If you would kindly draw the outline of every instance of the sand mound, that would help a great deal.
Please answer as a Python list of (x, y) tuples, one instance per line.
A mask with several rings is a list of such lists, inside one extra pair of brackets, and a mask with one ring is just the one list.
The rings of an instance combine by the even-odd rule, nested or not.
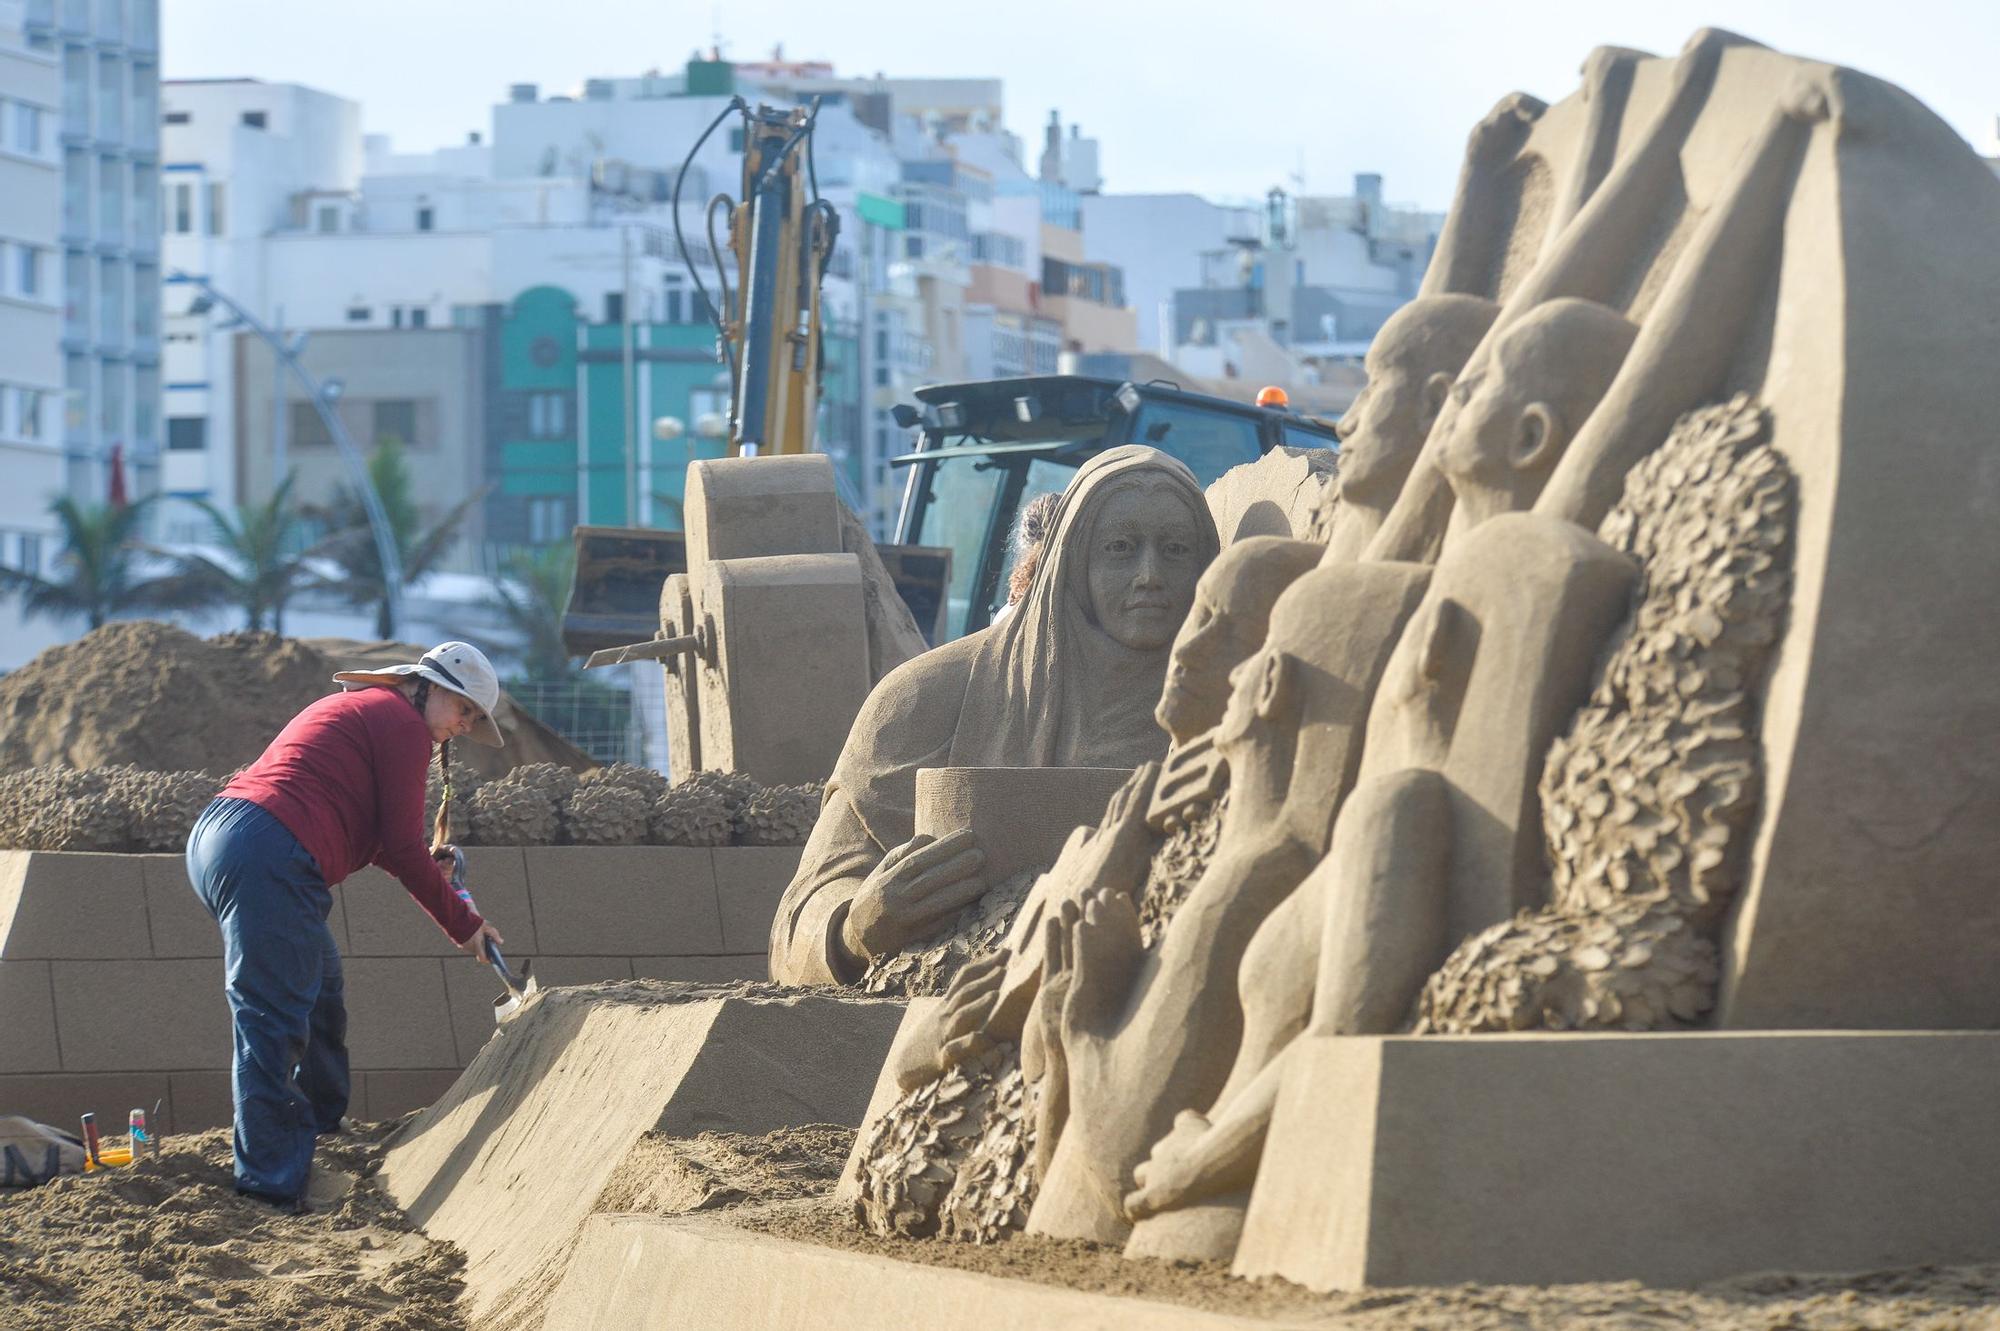
[(659, 1132), (646, 1132), (613, 1171), (592, 1210), (676, 1215), (746, 1204), (820, 1196), (830, 1192), (851, 1149), (856, 1131), (839, 1125), (818, 1124), (784, 1129), (761, 1135), (707, 1131), (686, 1139)]
[(331, 670), (320, 652), (270, 633), (231, 633), (207, 640), (154, 620), (110, 623), (73, 642), (52, 648), (0, 681), (0, 772), (54, 763), (82, 769), (126, 764), (154, 771), (199, 771), (225, 774), (257, 757), (271, 737), (306, 703), (328, 691)]
[[(228, 1131), (219, 1131), (168, 1140), (161, 1156), (109, 1174), (63, 1178), (36, 1190), (0, 1192), (0, 1323), (14, 1331), (173, 1327), (179, 1331), (246, 1326), (295, 1328), (299, 1331), (456, 1331), (466, 1325), (454, 1306), (463, 1259), (454, 1247), (425, 1238), (365, 1179), (336, 1208), (309, 1216), (289, 1216), (233, 1192)], [(363, 1126), (359, 1134), (322, 1143), (321, 1162), (364, 1176), (379, 1163), (381, 1126)]]
[[(51, 648), (0, 681), (0, 774), (47, 764), (86, 769), (125, 764), (150, 771), (228, 774), (258, 757), (273, 736), (303, 707), (337, 688), (330, 678), (337, 669), (370, 669), (415, 659), (425, 649), (411, 644), (289, 639), (265, 632), (236, 632), (205, 639), (165, 623), (140, 620), (109, 623), (70, 643)], [(504, 691), (494, 715), (507, 741), (500, 751), (476, 745), (455, 745), (473, 771), (494, 778), (518, 764), (546, 762), (582, 771), (595, 766), (593, 760), (520, 708)]]
[(545, 1302), (561, 1282), (580, 1227), (607, 1194), (666, 1212), (724, 1205), (732, 1191), (746, 1199), (822, 1190), (844, 1160), (824, 1123), (858, 1124), (901, 1015), (901, 1003), (825, 990), (790, 990), (752, 982), (702, 984), (626, 981), (544, 991), (494, 1035), (447, 1093), (402, 1131), (383, 1161), (382, 1186), (427, 1233), (453, 1243), (468, 1256), (465, 1305), (484, 1331), (539, 1327)]

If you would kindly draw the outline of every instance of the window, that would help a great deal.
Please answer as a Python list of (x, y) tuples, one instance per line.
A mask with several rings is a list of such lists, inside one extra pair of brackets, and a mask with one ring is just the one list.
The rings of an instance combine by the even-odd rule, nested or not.
[(622, 323), (625, 316), (623, 292), (607, 292), (604, 301), (604, 322), (608, 324), (613, 323)]
[(161, 395), (160, 372), (156, 366), (138, 365), (133, 371), (134, 405), (133, 441), (143, 453), (150, 453), (157, 442)]
[(267, 112), (260, 110), (254, 110), (241, 113), (241, 122), (244, 126), (257, 129), (265, 129), (267, 125)]
[(226, 182), (208, 182), (206, 193), (207, 212), (206, 217), (207, 235), (220, 236), (226, 234)]
[(119, 57), (104, 55), (97, 60), (96, 111), (93, 136), (101, 143), (116, 143), (122, 139), (123, 82)]
[(313, 403), (309, 401), (300, 400), (289, 403), (288, 422), (288, 436), (293, 446), (307, 448), (324, 448), (332, 446), (332, 438)]
[(191, 118), (190, 113), (182, 111), (169, 111), (164, 114), (163, 120), (166, 125), (182, 125), (190, 123)]
[(345, 311), (347, 321), (351, 323), (368, 323), (372, 318), (372, 308), (367, 306), (351, 306)]
[(1188, 465), (1202, 485), (1207, 485), (1237, 464), (1256, 461), (1261, 453), (1258, 425), (1254, 418), (1170, 401), (1151, 401), (1142, 406), (1133, 423), (1131, 440), (1165, 450)]
[(42, 543), (40, 534), (21, 533), (18, 538), (16, 567), (25, 572), (39, 574), (42, 567)]
[(666, 322), (671, 325), (678, 325), (684, 323), (684, 293), (677, 284), (670, 284), (665, 292)]
[(73, 444), (89, 441), (89, 422), (87, 412), (91, 382), (91, 362), (86, 356), (72, 354), (66, 357), (65, 380), (65, 440)]
[(410, 307), (409, 316), (411, 329), (422, 329), (428, 327), (428, 310), (421, 306)]
[(99, 241), (115, 243), (123, 240), (125, 191), (123, 165), (117, 158), (103, 157), (98, 162), (98, 207)]
[(168, 451), (197, 452), (206, 449), (208, 421), (206, 417), (168, 417), (166, 447)]
[(745, 148), (745, 138), (744, 131), (740, 127), (730, 130), (728, 139), (729, 151), (733, 153), (742, 153)]
[(34, 246), (23, 245), (16, 247), (16, 292), (21, 296), (39, 299), (43, 289), (42, 266), (42, 250)]
[(339, 231), (339, 208), (333, 205), (321, 205), (316, 212), (316, 230), (321, 233), (335, 233)]
[(558, 542), (566, 538), (570, 529), (568, 500), (563, 496), (531, 497), (527, 503), (528, 540), (531, 544), (542, 545)]
[(567, 436), (567, 397), (559, 392), (540, 392), (529, 395), (529, 436), (538, 439), (562, 438)]
[(177, 234), (188, 234), (193, 230), (192, 215), (192, 186), (187, 183), (179, 183), (173, 186), (173, 198), (171, 206), (172, 230)]
[(150, 251), (157, 249), (157, 237), (159, 233), (159, 190), (156, 168), (135, 163), (133, 167), (132, 184), (133, 216), (132, 222), (135, 244)]
[(64, 157), (63, 205), (62, 224), (64, 236), (81, 239), (88, 236), (90, 165), (88, 156), (81, 151), (69, 150)]
[(418, 207), (416, 214), (416, 229), (420, 232), (428, 232), (433, 230), (434, 216), (434, 211), (432, 207), (426, 204)]
[(34, 389), (21, 388), (15, 390), (16, 410), (14, 433), (22, 439), (38, 440), (44, 437), (43, 417), (45, 393)]
[(113, 347), (122, 346), (125, 340), (125, 275), (118, 261), (112, 258), (104, 258), (99, 261), (99, 342)]
[(391, 327), (399, 329), (404, 326), (404, 309), (400, 306), (391, 306)]
[(41, 107), (18, 102), (13, 107), (14, 117), (12, 147), (20, 153), (40, 157), (45, 150)]
[(378, 445), (391, 438), (406, 446), (419, 446), (417, 426), (417, 402), (410, 399), (382, 399), (372, 403), (372, 418), (371, 435), (373, 442)]
[(99, 406), (99, 427), (102, 440), (108, 443), (124, 443), (126, 427), (126, 377), (123, 365), (107, 362), (103, 367), (100, 379)]

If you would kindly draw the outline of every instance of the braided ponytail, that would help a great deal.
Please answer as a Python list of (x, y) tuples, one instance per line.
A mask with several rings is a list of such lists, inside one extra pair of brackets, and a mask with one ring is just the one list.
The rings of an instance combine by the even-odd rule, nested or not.
[[(437, 755), (438, 772), (441, 785), (441, 798), (433, 829), (433, 836), (430, 849), (434, 856), (440, 854), (451, 841), (451, 808), (453, 796), (449, 765), (449, 739), (439, 743)], [(432, 681), (419, 677), (411, 700), (422, 716), (425, 712), (432, 687)]]

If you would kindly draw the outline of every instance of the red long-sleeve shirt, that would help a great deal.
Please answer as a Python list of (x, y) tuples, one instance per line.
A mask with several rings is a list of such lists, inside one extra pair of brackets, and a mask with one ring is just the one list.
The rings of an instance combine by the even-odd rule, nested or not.
[(304, 709), (278, 734), (258, 760), (231, 781), (220, 794), (255, 802), (282, 823), (314, 858), (330, 887), (371, 862), (392, 873), (456, 944), (477, 931), (482, 919), (455, 891), (428, 851), (424, 821), (426, 777), (433, 743), (421, 715), (400, 692), (383, 686), (325, 696)]

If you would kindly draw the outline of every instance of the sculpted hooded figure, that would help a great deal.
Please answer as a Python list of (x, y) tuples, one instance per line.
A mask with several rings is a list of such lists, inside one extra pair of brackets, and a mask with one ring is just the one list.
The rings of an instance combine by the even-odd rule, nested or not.
[(1175, 635), (1192, 604), (1196, 581), (1218, 551), (1218, 537), (1198, 483), (1183, 463), (1155, 449), (1131, 446), (1106, 451), (1081, 468), (1061, 499), (1034, 583), (1013, 614), (992, 627), (924, 654), (885, 677), (863, 705), (832, 776), (818, 823), (774, 921), (770, 950), (771, 978), (782, 983), (851, 983), (876, 958), (900, 951), (950, 918), (984, 892), (983, 855), (964, 831), (933, 841), (914, 840), (915, 775), (921, 767), (1135, 766), (1163, 757), (1168, 739), (1153, 717)]

